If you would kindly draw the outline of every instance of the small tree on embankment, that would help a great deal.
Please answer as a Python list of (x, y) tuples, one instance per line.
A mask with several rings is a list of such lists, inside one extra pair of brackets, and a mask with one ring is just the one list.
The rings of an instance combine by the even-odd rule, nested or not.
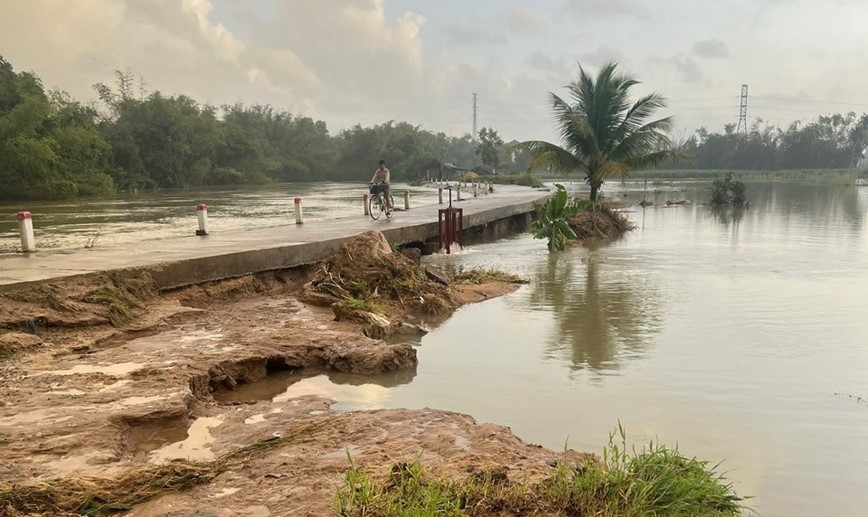
[(590, 201), (596, 201), (602, 184), (610, 177), (625, 177), (635, 170), (653, 166), (676, 155), (667, 134), (671, 127), (671, 117), (649, 121), (654, 112), (667, 106), (666, 100), (657, 93), (647, 94), (633, 103), (630, 98), (630, 89), (640, 83), (631, 76), (617, 72), (617, 64), (610, 62), (605, 65), (594, 78), (581, 67), (579, 79), (566, 85), (570, 98), (566, 101), (554, 93), (550, 93), (553, 112), (564, 147), (543, 141), (527, 141), (517, 144), (513, 149), (517, 151), (526, 151), (531, 154), (530, 169), (546, 169), (551, 173), (567, 175), (582, 172), (591, 188)]
[[(537, 213), (541, 221), (537, 233), (544, 232), (549, 239), (549, 250), (563, 249), (564, 237), (580, 239), (594, 237), (613, 240), (633, 227), (624, 215), (597, 203), (600, 190), (605, 180), (611, 177), (627, 177), (632, 171), (656, 165), (669, 158), (678, 157), (667, 134), (671, 127), (671, 117), (650, 120), (656, 110), (667, 107), (665, 99), (657, 93), (648, 94), (633, 102), (630, 98), (630, 89), (640, 83), (629, 75), (617, 72), (617, 64), (610, 62), (603, 66), (596, 77), (592, 77), (579, 65), (579, 78), (566, 86), (570, 96), (568, 101), (550, 92), (553, 113), (563, 142), (563, 147), (544, 141), (524, 141), (513, 147), (514, 152), (526, 151), (531, 155), (529, 170), (544, 169), (551, 173), (568, 175), (581, 171), (590, 187), (590, 203), (577, 205), (574, 213), (551, 219), (550, 209), (560, 209), (560, 201), (550, 201), (547, 208)], [(576, 238), (561, 230), (564, 222), (568, 222)]]
[(555, 184), (557, 191), (547, 202), (536, 204), (535, 218), (530, 227), (535, 238), (548, 240), (548, 248), (550, 252), (563, 250), (569, 241), (583, 242), (593, 240), (605, 242), (615, 240), (634, 227), (626, 216), (606, 203), (570, 198), (564, 186), (560, 184)]

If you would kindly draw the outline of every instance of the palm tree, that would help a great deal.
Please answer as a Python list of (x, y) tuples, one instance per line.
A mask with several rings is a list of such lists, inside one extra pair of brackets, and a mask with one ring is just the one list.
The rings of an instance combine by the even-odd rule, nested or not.
[(634, 170), (655, 165), (674, 155), (668, 133), (671, 126), (671, 117), (647, 122), (656, 110), (667, 106), (666, 100), (657, 93), (649, 94), (632, 103), (629, 97), (630, 88), (640, 83), (628, 75), (616, 72), (617, 64), (609, 61), (594, 78), (580, 66), (580, 78), (567, 86), (572, 104), (551, 92), (552, 109), (559, 127), (559, 132), (564, 144), (564, 148), (544, 141), (527, 141), (519, 144), (513, 149), (527, 151), (532, 155), (530, 169), (548, 168), (552, 172), (567, 174), (582, 171), (591, 187), (590, 200), (596, 201), (598, 192), (604, 181), (611, 176), (624, 177)]

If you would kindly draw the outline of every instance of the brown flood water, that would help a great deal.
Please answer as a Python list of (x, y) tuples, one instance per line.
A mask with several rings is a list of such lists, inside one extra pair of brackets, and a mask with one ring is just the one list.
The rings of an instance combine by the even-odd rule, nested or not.
[[(464, 308), (420, 342), (418, 371), (376, 378), (345, 376), (282, 376), (249, 388), (265, 397), (283, 399), (304, 394), (321, 394), (338, 400), (337, 408), (432, 407), (470, 413), (479, 420), (507, 425), (526, 440), (557, 449), (567, 443), (574, 449), (600, 451), (619, 420), (637, 445), (656, 439), (722, 466), (740, 494), (754, 497), (747, 502), (762, 515), (864, 515), (868, 504), (868, 402), (855, 398), (868, 396), (868, 189), (778, 183), (749, 185), (752, 207), (743, 213), (716, 213), (704, 205), (631, 210), (639, 228), (621, 242), (591, 251), (580, 248), (549, 256), (543, 243), (527, 235), (470, 247), (458, 255), (433, 257), (431, 261), (448, 266), (495, 266), (527, 276), (533, 282), (509, 296)], [(683, 185), (665, 188), (655, 198), (706, 200), (703, 187)], [(632, 200), (640, 199), (641, 192), (624, 190)]]

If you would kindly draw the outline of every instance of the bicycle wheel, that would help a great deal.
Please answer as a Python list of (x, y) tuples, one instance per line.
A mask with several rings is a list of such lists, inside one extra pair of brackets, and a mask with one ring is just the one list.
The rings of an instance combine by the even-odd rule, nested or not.
[(393, 214), (394, 208), (394, 199), (390, 194), (389, 199), (391, 208), (385, 209), (386, 217), (390, 219)]
[(370, 215), (373, 220), (377, 220), (380, 216), (382, 210), (381, 205), (379, 201), (380, 195), (374, 195), (369, 198), (368, 203), (368, 211)]

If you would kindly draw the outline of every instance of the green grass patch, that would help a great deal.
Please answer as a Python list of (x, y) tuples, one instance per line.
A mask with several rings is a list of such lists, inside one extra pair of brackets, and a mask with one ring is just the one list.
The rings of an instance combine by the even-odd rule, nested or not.
[(652, 170), (638, 171), (632, 175), (632, 179), (665, 180), (710, 180), (724, 178), (730, 175), (735, 179), (746, 180), (795, 180), (829, 182), (853, 185), (858, 175), (854, 169), (807, 169), (785, 170), (742, 170), (720, 169), (686, 169), (682, 170)]
[(490, 182), (496, 184), (504, 184), (525, 186), (539, 188), (545, 186), (539, 178), (534, 175), (525, 173), (524, 174), (518, 173), (520, 174), (507, 174), (485, 175), (481, 175), (477, 181), (482, 182)]
[(577, 464), (558, 463), (550, 477), (533, 486), (509, 481), (505, 471), (476, 472), (461, 480), (454, 481), (426, 475), (418, 459), (411, 463), (396, 463), (385, 477), (376, 478), (357, 467), (349, 456), (350, 465), (342, 488), (337, 492), (334, 503), (336, 514), (342, 517), (400, 517), (512, 515), (582, 515), (606, 517), (641, 516), (737, 516), (743, 511), (742, 500), (715, 467), (709, 467), (707, 462), (682, 455), (678, 450), (652, 443), (641, 450), (628, 449), (623, 429), (619, 426), (617, 434), (613, 433), (601, 459), (590, 458)]
[(103, 286), (86, 295), (83, 299), (84, 302), (102, 305), (106, 307), (108, 311), (108, 318), (113, 326), (119, 327), (132, 321), (136, 315), (136, 311), (143, 306), (125, 292), (113, 286)]
[(360, 298), (351, 298), (344, 301), (345, 306), (349, 309), (353, 310), (357, 310), (379, 314), (386, 314), (386, 308), (376, 300), (372, 298), (358, 299)]

